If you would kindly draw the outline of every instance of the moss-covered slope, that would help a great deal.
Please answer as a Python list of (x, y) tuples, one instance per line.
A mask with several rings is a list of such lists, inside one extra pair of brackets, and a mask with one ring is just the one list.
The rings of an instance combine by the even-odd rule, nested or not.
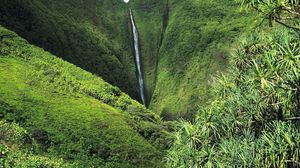
[(10, 121), (15, 121), (28, 130), (37, 141), (40, 146), (39, 153), (62, 158), (69, 161), (78, 161), (81, 166), (87, 166), (140, 167), (155, 167), (160, 165), (161, 147), (157, 144), (166, 140), (164, 136), (165, 129), (158, 117), (133, 100), (123, 93), (117, 88), (110, 85), (100, 78), (58, 58), (43, 50), (31, 45), (26, 41), (15, 34), (0, 26), (0, 117)]
[(108, 82), (118, 87), (135, 98), (139, 98), (138, 93), (131, 43), (130, 27), (128, 13), (128, 9), (125, 3), (120, 0), (103, 0), (99, 1), (93, 0), (87, 0), (83, 1), (79, 0), (32, 0), (28, 1), (16, 0), (2, 0), (0, 7), (0, 23), (4, 26), (16, 32), (33, 44), (43, 48), (48, 51), (88, 71), (99, 75)]
[[(145, 70), (147, 87), (150, 92), (154, 91), (150, 104), (150, 108), (162, 115), (166, 119), (175, 119), (181, 117), (189, 118), (196, 110), (198, 105), (206, 103), (213, 95), (210, 94), (210, 87), (213, 80), (213, 76), (219, 72), (226, 71), (228, 59), (228, 55), (234, 47), (234, 42), (237, 37), (249, 29), (253, 21), (250, 16), (245, 15), (239, 11), (239, 7), (232, 1), (228, 0), (210, 0), (206, 1), (192, 0), (181, 1), (177, 0), (171, 0), (159, 1), (155, 0), (141, 1), (136, 0), (132, 2), (135, 10), (137, 25), (140, 29), (141, 38), (141, 47)], [(147, 74), (152, 74), (156, 72), (154, 78)], [(154, 80), (152, 83), (147, 80)]]

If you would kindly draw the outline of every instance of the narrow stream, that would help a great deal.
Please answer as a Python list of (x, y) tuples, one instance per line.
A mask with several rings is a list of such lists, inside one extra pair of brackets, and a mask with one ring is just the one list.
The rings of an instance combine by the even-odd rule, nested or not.
[(134, 20), (133, 16), (132, 11), (133, 10), (129, 9), (131, 22), (132, 26), (132, 30), (134, 42), (135, 57), (136, 63), (137, 75), (139, 88), (140, 90), (140, 96), (144, 105), (146, 105), (145, 97), (144, 92), (144, 83), (142, 74), (141, 65), (140, 51), (139, 46), (139, 36)]

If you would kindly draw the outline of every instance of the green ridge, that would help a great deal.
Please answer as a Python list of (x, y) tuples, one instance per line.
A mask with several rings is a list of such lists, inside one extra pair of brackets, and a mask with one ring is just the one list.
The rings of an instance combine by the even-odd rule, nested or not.
[(0, 6), (0, 23), (4, 26), (16, 32), (31, 43), (40, 47), (88, 71), (99, 75), (108, 82), (120, 88), (131, 96), (137, 99), (139, 98), (137, 83), (135, 73), (135, 68), (131, 42), (130, 27), (128, 12), (126, 4), (119, 1), (104, 0), (102, 1), (89, 0), (85, 1), (77, 0), (34, 0), (30, 1), (10, 0), (5, 0), (0, 3), (5, 4)]
[(132, 167), (144, 165), (142, 167), (159, 167), (161, 161), (162, 151), (161, 153), (162, 146), (157, 143), (168, 142), (165, 127), (158, 117), (138, 103), (131, 99), (117, 88), (110, 85), (98, 77), (93, 75), (50, 54), (41, 49), (28, 44), (24, 39), (19, 38), (16, 34), (9, 31), (0, 26), (0, 74), (1, 78), (0, 83), (0, 111), (1, 117), (9, 121), (15, 121), (19, 123), (31, 133), (33, 137), (40, 144), (39, 153), (62, 158), (69, 161), (78, 161), (81, 166), (92, 166)]

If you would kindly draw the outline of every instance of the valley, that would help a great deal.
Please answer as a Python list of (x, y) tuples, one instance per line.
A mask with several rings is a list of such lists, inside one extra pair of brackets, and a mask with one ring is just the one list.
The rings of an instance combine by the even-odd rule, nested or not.
[(0, 11), (0, 163), (5, 167), (117, 167), (124, 168), (141, 167), (150, 168), (159, 167), (299, 167), (300, 136), (299, 131), (299, 90), (300, 64), (299, 25), (300, 1), (270, 0), (266, 3), (260, 1), (232, 0), (132, 0), (128, 1), (116, 0), (33, 0), (29, 1), (15, 0), (1, 0)]

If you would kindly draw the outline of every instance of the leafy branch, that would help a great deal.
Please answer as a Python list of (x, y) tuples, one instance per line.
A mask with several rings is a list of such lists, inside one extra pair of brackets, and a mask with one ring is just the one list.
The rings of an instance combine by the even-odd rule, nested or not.
[(242, 6), (246, 8), (251, 8), (255, 10), (261, 14), (263, 16), (264, 20), (267, 19), (269, 20), (269, 24), (272, 28), (274, 22), (275, 22), (284, 26), (288, 28), (293, 29), (297, 31), (300, 31), (299, 18), (300, 20), (300, 1), (298, 0), (235, 0), (240, 3), (241, 3)]

